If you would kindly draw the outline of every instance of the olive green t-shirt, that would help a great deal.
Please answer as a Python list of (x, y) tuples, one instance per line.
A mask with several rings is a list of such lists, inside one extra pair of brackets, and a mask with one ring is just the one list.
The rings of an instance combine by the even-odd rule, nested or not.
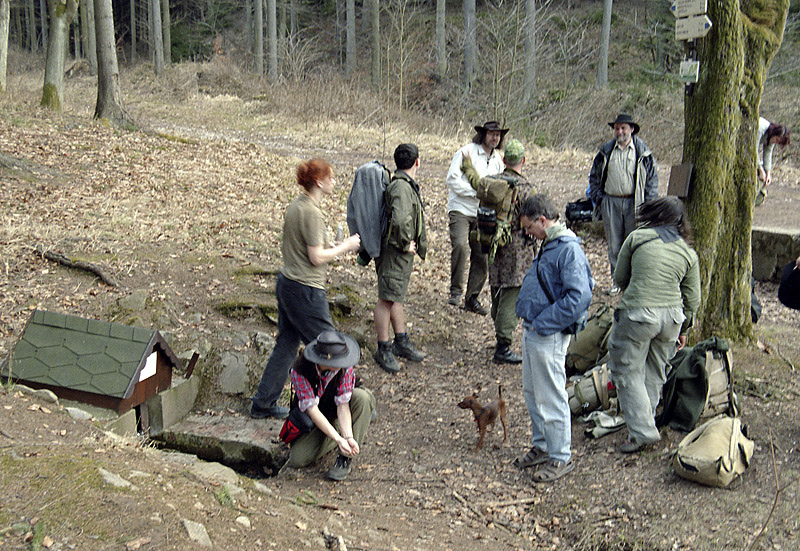
[(316, 288), (325, 289), (326, 269), (325, 265), (314, 266), (309, 259), (308, 252), (308, 246), (327, 246), (326, 233), (322, 212), (309, 196), (301, 193), (288, 207), (285, 214), (283, 230), (282, 249), (283, 266), (281, 272), (288, 279)]

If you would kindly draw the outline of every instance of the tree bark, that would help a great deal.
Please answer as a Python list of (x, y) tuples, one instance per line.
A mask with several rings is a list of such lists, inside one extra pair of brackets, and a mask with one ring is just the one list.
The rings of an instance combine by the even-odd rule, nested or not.
[(169, 0), (162, 0), (162, 8), (161, 12), (162, 18), (163, 54), (164, 62), (167, 67), (171, 66), (171, 18)]
[(598, 57), (596, 84), (597, 88), (605, 88), (608, 84), (608, 66), (612, 9), (613, 0), (603, 0), (603, 15), (601, 31), (601, 38)]
[(45, 14), (49, 13), (48, 0), (39, 0), (40, 15), (41, 29), (41, 43), (43, 48), (47, 47), (49, 39), (48, 32), (48, 17), (45, 16)]
[(161, 7), (161, 0), (150, 0), (151, 8), (150, 14), (151, 14), (150, 28), (151, 32), (151, 40), (153, 48), (153, 57), (154, 71), (157, 76), (163, 72), (164, 66), (164, 52)]
[(476, 76), (477, 52), (476, 8), (476, 0), (463, 0), (463, 6), (465, 30), (464, 57), (464, 81), (467, 92), (471, 91)]
[(264, 75), (264, 32), (263, 9), (263, 0), (254, 0), (254, 6), (255, 10), (254, 17), (255, 49), (254, 55), (255, 61), (254, 68), (257, 75)]
[(7, 92), (7, 62), (8, 42), (10, 18), (10, 0), (0, 0), (0, 94)]
[(112, 8), (112, 0), (94, 0), (95, 32), (97, 40), (98, 82), (97, 101), (94, 115), (95, 119), (108, 119), (118, 125), (131, 123), (130, 119), (124, 111), (119, 84), (119, 74), (117, 58)]
[(357, 64), (356, 39), (355, 8), (355, 0), (346, 0), (346, 49), (345, 74), (349, 76), (355, 72)]
[(698, 40), (697, 51), (700, 67), (699, 80), (692, 93), (685, 98), (684, 162), (694, 163), (694, 177), (687, 204), (687, 210), (694, 229), (695, 247), (699, 256), (702, 286), (702, 303), (694, 329), (702, 339), (716, 334), (734, 340), (751, 340), (753, 336), (750, 309), (752, 263), (751, 250), (751, 234), (757, 174), (756, 167), (756, 139), (761, 95), (769, 66), (782, 41), (790, 0), (765, 0), (759, 3), (734, 0), (709, 0), (707, 13), (714, 26), (705, 39)]
[(87, 58), (89, 63), (91, 75), (97, 75), (97, 54), (96, 35), (94, 11), (94, 4), (93, 0), (85, 0), (85, 12), (87, 24), (86, 32), (87, 44)]
[(526, 0), (525, 5), (525, 18), (524, 29), (525, 37), (525, 70), (524, 75), (522, 100), (524, 105), (531, 105), (535, 96), (537, 85), (537, 54), (536, 33), (538, 22), (538, 14), (535, 0)]
[(446, 34), (446, 0), (436, 0), (436, 25), (435, 29), (436, 39), (436, 51), (437, 75), (441, 81), (445, 77), (447, 69)]
[(278, 77), (277, 33), (277, 15), (276, 0), (267, 0), (267, 40), (268, 62), (268, 79), (272, 82), (277, 81)]
[(381, 57), (380, 14), (380, 0), (371, 0), (371, 27), (370, 31), (371, 41), (371, 84), (374, 91), (379, 91), (381, 82)]
[(50, 34), (47, 48), (44, 83), (41, 101), (41, 105), (56, 111), (60, 111), (63, 96), (64, 74), (64, 63), (67, 51), (67, 42), (70, 25), (77, 12), (78, 4), (76, 0), (67, 0), (65, 4), (57, 0), (49, 0)]
[[(137, 57), (137, 28), (136, 5), (136, 0), (130, 0), (130, 21), (131, 43), (131, 61), (135, 61)], [(93, 0), (88, 0), (93, 3)]]
[(32, 53), (38, 51), (37, 33), (35, 23), (35, 0), (27, 0), (26, 4), (27, 20), (26, 20), (28, 44), (29, 49)]

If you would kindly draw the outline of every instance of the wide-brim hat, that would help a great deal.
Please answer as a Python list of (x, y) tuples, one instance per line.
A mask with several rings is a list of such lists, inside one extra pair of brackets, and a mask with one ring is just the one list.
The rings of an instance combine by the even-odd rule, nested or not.
[(617, 116), (615, 121), (608, 123), (611, 128), (613, 128), (615, 124), (627, 124), (631, 126), (633, 130), (632, 135), (637, 134), (641, 127), (636, 123), (631, 115), (622, 113)]
[(360, 359), (361, 354), (359, 344), (351, 336), (332, 330), (326, 330), (306, 346), (304, 352), (304, 357), (311, 362), (327, 367), (336, 368), (344, 368), (356, 365)]
[(489, 131), (497, 131), (501, 133), (501, 136), (503, 136), (510, 130), (507, 128), (502, 128), (499, 122), (495, 121), (489, 121), (480, 126), (474, 126), (475, 131), (481, 133), (485, 134)]

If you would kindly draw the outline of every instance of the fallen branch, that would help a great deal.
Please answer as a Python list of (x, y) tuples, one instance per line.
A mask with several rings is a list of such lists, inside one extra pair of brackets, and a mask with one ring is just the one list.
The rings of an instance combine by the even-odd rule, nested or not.
[(94, 274), (100, 278), (104, 283), (115, 288), (118, 284), (109, 276), (105, 272), (103, 268), (91, 263), (80, 261), (74, 261), (61, 254), (46, 250), (40, 246), (35, 249), (43, 258), (70, 268), (83, 270)]
[(533, 503), (539, 498), (528, 498), (505, 501), (496, 501), (479, 503), (478, 505), (481, 507), (492, 508), (501, 508), (511, 506), (524, 505), (528, 504)]
[(14, 438), (8, 433), (1, 428), (0, 429), (0, 435), (1, 435), (9, 439), (14, 440)]

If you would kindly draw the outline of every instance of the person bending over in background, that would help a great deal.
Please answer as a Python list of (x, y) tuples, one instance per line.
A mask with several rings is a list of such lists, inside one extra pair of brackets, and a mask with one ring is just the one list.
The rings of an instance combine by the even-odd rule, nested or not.
[(760, 117), (756, 148), (758, 164), (758, 184), (755, 202), (756, 206), (762, 204), (767, 195), (766, 187), (770, 185), (772, 180), (772, 155), (775, 144), (784, 147), (790, 144), (790, 132), (784, 125), (772, 123), (763, 117)]

